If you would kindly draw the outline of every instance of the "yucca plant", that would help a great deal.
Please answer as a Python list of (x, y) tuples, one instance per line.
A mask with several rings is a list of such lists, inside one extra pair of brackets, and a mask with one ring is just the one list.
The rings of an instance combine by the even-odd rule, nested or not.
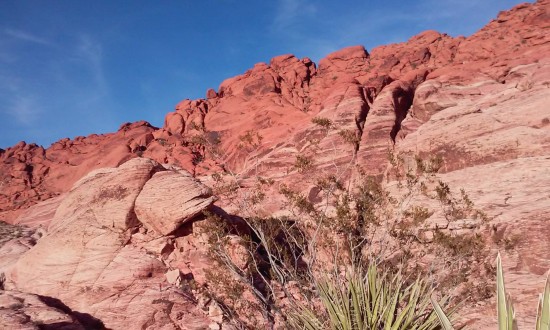
[[(430, 307), (430, 297), (433, 291), (423, 279), (416, 279), (412, 284), (406, 285), (404, 279), (400, 273), (393, 275), (386, 273), (380, 273), (375, 265), (369, 265), (366, 272), (360, 268), (352, 268), (344, 278), (338, 276), (330, 277), (326, 276), (316, 282), (320, 300), (324, 311), (315, 311), (309, 306), (297, 304), (289, 317), (289, 322), (294, 329), (315, 330), (325, 329), (344, 330), (373, 330), (382, 329), (393, 330), (408, 329), (424, 330), (440, 328), (436, 314)], [(443, 299), (442, 304), (447, 305), (447, 299)]]
[(515, 314), (514, 310), (510, 296), (506, 292), (505, 286), (501, 258), (499, 253), (497, 256), (497, 313), (499, 328), (499, 330), (517, 330), (517, 323), (515, 319)]
[(543, 293), (540, 297), (539, 302), (537, 313), (536, 330), (550, 330), (550, 273), (549, 273), (546, 280), (545, 289)]
[[(515, 314), (510, 296), (506, 294), (501, 258), (499, 253), (497, 256), (497, 304), (498, 326), (498, 330), (517, 330), (517, 323), (515, 319)], [(550, 277), (547, 277), (544, 293), (540, 296), (537, 313), (536, 330), (550, 330)], [(442, 327), (446, 330), (454, 330), (451, 323), (443, 311), (443, 310), (435, 300), (432, 300), (432, 304), (439, 318)]]

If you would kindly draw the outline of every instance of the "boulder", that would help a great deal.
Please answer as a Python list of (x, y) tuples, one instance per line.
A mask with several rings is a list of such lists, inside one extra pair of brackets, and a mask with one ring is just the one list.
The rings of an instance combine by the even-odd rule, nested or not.
[(197, 181), (187, 172), (183, 171), (162, 171), (154, 174), (150, 180), (145, 184), (135, 203), (135, 212), (139, 221), (147, 227), (162, 235), (167, 235), (211, 205), (215, 200), (210, 189)]
[[(171, 172), (152, 160), (141, 158), (135, 158), (116, 168), (106, 168), (93, 171), (76, 183), (61, 203), (50, 225), (48, 233), (38, 241), (36, 245), (22, 255), (6, 274), (6, 283), (13, 289), (58, 299), (74, 311), (89, 314), (100, 320), (109, 328), (126, 328), (129, 324), (133, 328), (160, 328), (165, 327), (184, 328), (191, 318), (195, 324), (204, 318), (205, 325), (210, 321), (196, 308), (193, 299), (186, 296), (173, 287), (166, 287), (164, 275), (167, 269), (162, 260), (162, 255), (145, 251), (139, 243), (132, 243), (132, 236), (141, 225), (136, 216), (134, 209), (136, 199), (148, 181), (158, 172)], [(154, 204), (155, 200), (149, 199), (149, 203)], [(151, 236), (146, 241), (154, 240)]]
[(0, 290), (0, 329), (7, 329), (31, 330), (46, 329), (81, 330), (87, 329), (68, 311), (56, 308), (47, 304), (50, 299), (32, 294), (25, 293), (17, 291), (6, 291)]

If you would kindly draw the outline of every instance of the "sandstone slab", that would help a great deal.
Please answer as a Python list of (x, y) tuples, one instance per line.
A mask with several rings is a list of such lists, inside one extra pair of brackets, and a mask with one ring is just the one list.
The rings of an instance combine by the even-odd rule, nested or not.
[(188, 173), (183, 171), (178, 172), (174, 171), (163, 171), (154, 174), (143, 187), (135, 203), (135, 212), (139, 221), (147, 227), (162, 235), (167, 235), (211, 205), (215, 200), (210, 189), (197, 181)]

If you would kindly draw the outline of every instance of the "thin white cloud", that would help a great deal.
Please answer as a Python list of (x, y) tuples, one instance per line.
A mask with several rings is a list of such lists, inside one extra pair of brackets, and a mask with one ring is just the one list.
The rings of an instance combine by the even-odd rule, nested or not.
[(41, 111), (39, 106), (34, 102), (33, 98), (27, 95), (16, 95), (12, 99), (5, 112), (12, 117), (13, 117), (18, 124), (29, 127), (33, 125), (38, 119)]
[(0, 75), (0, 112), (12, 118), (15, 123), (21, 126), (30, 127), (38, 120), (41, 110), (35, 101), (35, 98), (21, 86), (22, 80), (21, 78), (7, 75)]
[(76, 55), (78, 59), (84, 62), (90, 72), (93, 81), (96, 85), (97, 97), (108, 94), (108, 84), (104, 74), (103, 63), (103, 50), (101, 44), (88, 35), (80, 35), (78, 41), (76, 48)]
[[(105, 75), (102, 45), (89, 35), (77, 35), (75, 41), (67, 45), (65, 54), (71, 54), (69, 57), (72, 63), (68, 62), (66, 56), (62, 59), (45, 59), (37, 75), (48, 77), (51, 83), (47, 85), (36, 83), (35, 77), (21, 76), (8, 70), (0, 74), (0, 111), (10, 119), (15, 126), (26, 129), (38, 127), (46, 114), (60, 113), (69, 106), (77, 113), (88, 114), (90, 109), (103, 109), (101, 120), (108, 120), (108, 116), (104, 109), (111, 105), (109, 85)], [(51, 91), (56, 93), (52, 98)], [(64, 94), (64, 98), (56, 97)], [(1, 55), (0, 60), (4, 60)]]
[(303, 17), (310, 17), (316, 14), (318, 8), (313, 4), (306, 0), (280, 0), (277, 7), (276, 14), (274, 18), (271, 26), (272, 30), (280, 30), (291, 27)]
[(19, 30), (8, 28), (4, 29), (4, 34), (15, 39), (22, 41), (38, 44), (49, 46), (53, 46), (53, 43), (48, 40), (29, 33)]

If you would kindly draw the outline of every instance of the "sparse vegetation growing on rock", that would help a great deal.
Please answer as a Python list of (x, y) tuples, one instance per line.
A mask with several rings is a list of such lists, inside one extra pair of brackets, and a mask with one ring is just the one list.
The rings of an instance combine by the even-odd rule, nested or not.
[(28, 228), (20, 226), (15, 225), (11, 225), (7, 223), (0, 221), (0, 247), (7, 242), (15, 238), (18, 238), (23, 236), (30, 231)]
[[(297, 326), (298, 319), (287, 313), (297, 308), (310, 317), (315, 318), (310, 325), (320, 322), (328, 327), (330, 316), (328, 292), (342, 296), (335, 288), (349, 288), (344, 285), (352, 285), (348, 276), (355, 276), (363, 270), (398, 273), (402, 282), (398, 288), (388, 282), (388, 290), (405, 290), (401, 295), (407, 295), (410, 289), (405, 283), (429, 283), (430, 287), (445, 291), (462, 287), (461, 291), (444, 300), (446, 305), (459, 297), (476, 300), (476, 295), (486, 295), (487, 290), (479, 288), (488, 280), (491, 269), (483, 266), (489, 255), (484, 236), (477, 225), (460, 234), (454, 232), (466, 217), (476, 218), (481, 213), (463, 189), (457, 198), (448, 184), (438, 178), (437, 174), (445, 160), (437, 155), (425, 160), (417, 156), (412, 157), (414, 167), (407, 167), (405, 159), (410, 156), (389, 151), (388, 156), (391, 166), (388, 178), (395, 180), (397, 189), (388, 190), (378, 178), (367, 175), (359, 168), (355, 169), (357, 178), (354, 186), (345, 187), (336, 175), (316, 175), (315, 186), (322, 194), (322, 202), (312, 202), (302, 192), (283, 183), (278, 192), (284, 197), (289, 215), (284, 217), (260, 216), (258, 212), (265, 197), (264, 190), (266, 182), (259, 177), (256, 184), (237, 197), (237, 189), (231, 189), (232, 182), (240, 181), (233, 174), (227, 173), (232, 179), (223, 179), (224, 175), (218, 174), (212, 176), (219, 185), (218, 193), (232, 195), (221, 199), (237, 203), (242, 211), (237, 221), (229, 225), (227, 220), (212, 214), (208, 215), (211, 258), (215, 261), (217, 271), (209, 273), (213, 283), (212, 294), (230, 318), (242, 327), (285, 323), (287, 327)], [(298, 153), (294, 166), (301, 176), (314, 167), (314, 158)], [(251, 151), (258, 148), (262, 140), (256, 133), (250, 132), (239, 140)], [(431, 228), (427, 221), (436, 213), (444, 215), (445, 223)], [(316, 124), (324, 128), (333, 127), (330, 121), (318, 120)], [(236, 298), (243, 295), (249, 297), (246, 307)], [(421, 295), (423, 309), (431, 292)], [(436, 328), (435, 314), (430, 314), (430, 326)], [(469, 274), (477, 273), (476, 284), (467, 285), (472, 279)], [(422, 205), (414, 204), (417, 198), (428, 200)], [(338, 285), (329, 286), (329, 279), (340, 281)], [(328, 310), (318, 309), (323, 302)], [(424, 281), (414, 279), (425, 277)], [(431, 238), (425, 239), (430, 232)]]
[[(129, 168), (96, 189), (84, 189), (82, 197), (94, 190), (98, 200), (77, 200), (61, 208), (66, 219), (57, 219), (42, 244), (19, 238), (21, 231), (0, 232), (0, 248), (35, 257), (14, 264), (16, 277), (7, 272), (5, 286), (45, 290), (83, 313), (94, 312), (111, 328), (125, 327), (129, 319), (143, 329), (200, 320), (196, 328), (269, 329), (361, 327), (361, 323), (400, 327), (398, 319), (409, 320), (406, 295), (415, 291), (417, 305), (426, 306), (426, 296), (448, 294), (441, 305), (433, 301), (436, 312), (448, 312), (459, 301), (472, 308), (454, 323), (490, 323), (494, 285), (494, 257), (498, 250), (504, 255), (511, 292), (518, 301), (518, 323), (533, 324), (535, 314), (524, 310), (550, 260), (541, 251), (548, 250), (548, 181), (548, 153), (545, 136), (549, 122), (545, 108), (548, 89), (548, 38), (544, 18), (550, 1), (517, 6), (471, 37), (456, 39), (430, 30), (405, 42), (368, 51), (357, 45), (334, 53), (318, 64), (286, 54), (223, 82), (217, 92), (209, 90), (206, 99), (181, 101), (167, 117), (161, 129), (144, 122), (123, 124), (117, 133), (60, 140), (47, 149), (23, 142), (0, 152), (0, 218), (11, 221), (25, 218), (29, 206), (71, 190), (72, 185), (93, 169), (124, 166), (129, 159), (145, 164), (151, 158), (159, 162), (147, 173), (127, 175)], [(166, 189), (176, 182), (157, 173), (173, 166), (174, 172), (202, 180), (221, 199), (204, 213), (180, 223), (186, 189)], [(377, 313), (383, 318), (369, 317), (371, 283), (389, 296), (400, 294), (403, 299), (385, 301), (395, 313)], [(498, 292), (504, 307), (508, 325), (514, 325), (511, 302)], [(114, 189), (110, 182), (122, 176), (121, 188), (136, 180), (132, 189)], [(189, 204), (210, 196), (210, 189), (204, 188)], [(425, 294), (411, 288), (420, 281), (430, 288)], [(420, 315), (434, 318), (429, 303)], [(148, 194), (142, 183), (158, 182)], [(146, 219), (145, 215), (157, 205), (164, 205)], [(546, 317), (539, 316), (538, 327), (544, 329)], [(2, 248), (3, 238), (16, 239)], [(444, 326), (452, 326), (447, 317), (441, 317)], [(48, 224), (47, 211), (38, 217)], [(62, 253), (39, 252), (46, 247)], [(386, 274), (399, 274), (398, 282)], [(383, 154), (387, 146), (389, 166)], [(130, 197), (137, 192), (145, 199)]]
[(333, 127), (333, 123), (330, 119), (322, 117), (315, 117), (310, 121), (315, 124), (327, 130)]

